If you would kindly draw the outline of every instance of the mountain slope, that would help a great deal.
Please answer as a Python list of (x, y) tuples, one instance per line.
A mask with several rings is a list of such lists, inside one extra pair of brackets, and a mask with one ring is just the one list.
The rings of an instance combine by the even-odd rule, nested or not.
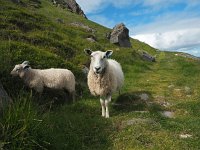
[[(160, 52), (144, 43), (131, 39), (132, 48), (121, 48), (115, 45), (109, 43), (105, 36), (109, 29), (59, 7), (54, 6), (50, 0), (21, 0), (20, 4), (7, 0), (2, 0), (0, 3), (0, 39), (0, 73), (1, 81), (7, 91), (14, 101), (13, 107), (5, 111), (1, 119), (0, 132), (0, 146), (4, 149), (138, 149), (199, 149), (200, 132), (199, 127), (199, 114), (200, 106), (198, 101), (200, 88), (197, 84), (200, 79), (199, 61), (169, 52)], [(114, 95), (111, 107), (111, 118), (107, 120), (100, 117), (100, 105), (98, 99), (90, 96), (86, 83), (86, 78), (82, 73), (81, 68), (89, 59), (83, 52), (83, 48), (90, 48), (94, 50), (102, 50), (113, 49), (114, 52), (112, 57), (121, 63), (125, 76), (125, 86), (123, 87), (121, 95)], [(77, 103), (69, 105), (65, 104), (61, 105), (54, 103), (56, 93), (50, 94), (45, 92), (41, 99), (35, 92), (25, 88), (21, 80), (10, 77), (10, 72), (15, 64), (23, 62), (25, 60), (30, 60), (32, 68), (45, 68), (58, 67), (71, 69), (75, 74), (77, 82)], [(145, 51), (156, 57), (156, 62), (152, 63), (141, 59), (140, 55), (141, 51)], [(174, 113), (174, 118), (166, 118), (160, 114), (165, 111)], [(91, 31), (79, 26), (78, 27), (71, 24), (79, 22), (94, 30)], [(87, 40), (86, 37), (95, 36), (98, 41), (93, 43)], [(189, 134), (193, 137), (184, 139), (178, 138), (182, 134)], [(63, 98), (58, 95), (58, 102)], [(82, 98), (80, 93), (83, 93)]]

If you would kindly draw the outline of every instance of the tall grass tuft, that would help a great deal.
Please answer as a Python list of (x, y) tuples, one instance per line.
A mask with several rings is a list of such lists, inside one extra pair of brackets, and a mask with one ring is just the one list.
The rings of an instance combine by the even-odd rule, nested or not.
[(20, 94), (15, 100), (14, 104), (6, 110), (3, 113), (3, 115), (0, 119), (0, 149), (36, 149), (40, 148), (41, 149), (45, 149), (39, 143), (38, 138), (37, 131), (42, 122), (43, 121), (39, 119), (39, 115), (37, 114), (36, 107), (33, 103), (32, 100), (32, 94), (25, 94), (24, 92), (20, 92)]

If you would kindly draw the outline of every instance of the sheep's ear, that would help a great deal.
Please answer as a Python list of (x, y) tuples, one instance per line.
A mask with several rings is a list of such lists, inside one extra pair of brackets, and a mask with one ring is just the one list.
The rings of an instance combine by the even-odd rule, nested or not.
[(113, 51), (111, 50), (107, 50), (105, 53), (106, 58), (108, 58), (112, 55)]
[(29, 61), (25, 61), (21, 64), (25, 65), (29, 65), (30, 64)]
[(91, 55), (93, 51), (89, 49), (84, 49), (85, 53), (90, 56)]

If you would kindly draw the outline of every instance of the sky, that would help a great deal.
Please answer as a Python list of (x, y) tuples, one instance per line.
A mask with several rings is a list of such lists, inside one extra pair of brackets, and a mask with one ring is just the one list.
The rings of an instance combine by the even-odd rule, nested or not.
[(133, 38), (137, 39), (150, 45), (158, 49), (162, 50), (177, 51), (189, 53), (196, 56), (200, 57), (200, 0), (89, 0), (76, 0), (89, 19), (100, 24), (109, 28), (113, 28), (117, 24), (122, 22), (126, 25), (129, 30), (129, 35)]

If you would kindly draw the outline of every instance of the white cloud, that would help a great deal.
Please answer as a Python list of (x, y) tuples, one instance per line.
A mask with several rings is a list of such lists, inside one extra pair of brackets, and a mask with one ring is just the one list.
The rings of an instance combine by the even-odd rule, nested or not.
[(185, 13), (181, 14), (172, 13), (166, 15), (158, 16), (154, 21), (147, 24), (140, 24), (136, 25), (133, 27), (132, 28), (130, 24), (129, 27), (131, 34), (156, 33), (178, 30), (180, 30), (190, 28), (199, 28), (200, 26), (199, 27), (200, 22), (200, 18), (192, 15), (193, 14), (189, 14)]
[(132, 37), (141, 41), (147, 43), (153, 47), (165, 50), (173, 50), (185, 47), (189, 47), (195, 45), (200, 45), (200, 28), (192, 28), (194, 29), (187, 28), (189, 29), (180, 30), (170, 31), (159, 33), (141, 34), (140, 34), (133, 36)]
[(174, 13), (168, 13), (167, 15), (163, 15), (159, 17), (156, 18), (154, 22), (148, 24), (142, 25), (138, 25), (134, 28), (130, 28), (131, 33), (133, 38), (137, 39), (146, 43), (158, 49), (176, 51), (187, 52), (194, 55), (199, 56), (200, 56), (200, 25), (199, 27), (200, 22), (200, 18), (198, 16), (197, 18), (195, 14), (189, 13), (191, 14), (183, 13), (176, 14)]

